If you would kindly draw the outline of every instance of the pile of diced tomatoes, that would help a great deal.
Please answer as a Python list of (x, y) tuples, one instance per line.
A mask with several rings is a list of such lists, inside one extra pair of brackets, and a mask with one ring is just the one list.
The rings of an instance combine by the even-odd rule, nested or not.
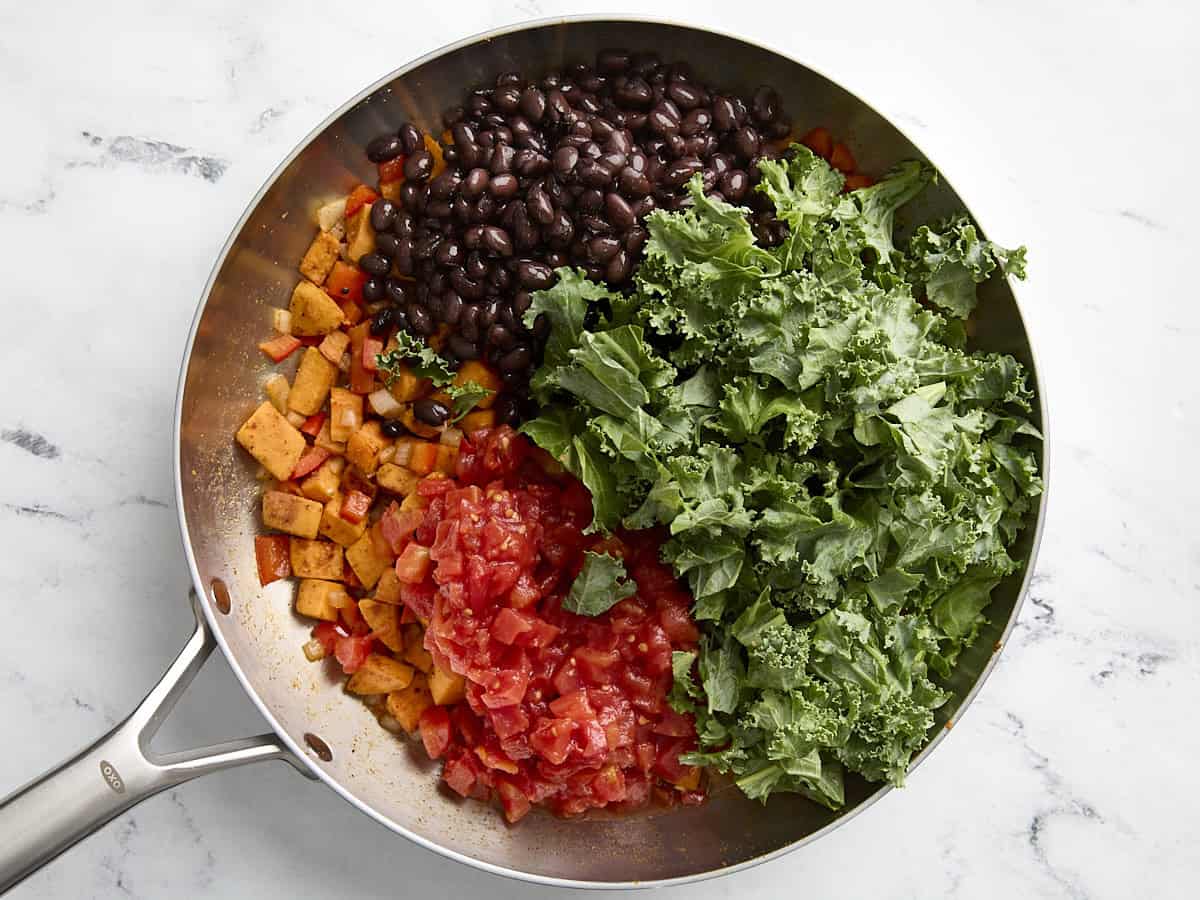
[[(395, 565), (404, 605), (426, 626), (425, 645), (437, 665), (466, 678), (465, 700), (453, 706), (430, 706), (420, 717), (420, 735), (430, 757), (444, 759), (443, 779), (458, 794), (483, 799), (497, 796), (509, 821), (516, 822), (538, 803), (566, 816), (597, 807), (637, 808), (651, 801), (697, 803), (703, 799), (699, 770), (679, 763), (679, 755), (695, 747), (694, 722), (669, 707), (672, 650), (694, 648), (699, 635), (690, 615), (691, 597), (657, 558), (661, 535), (653, 532), (626, 533), (602, 539), (583, 532), (592, 519), (591, 499), (582, 484), (509, 428), (470, 434), (460, 446), (455, 477), (429, 476), (416, 489), (428, 502), (423, 510), (388, 508), (381, 521), (382, 530), (399, 554)], [(588, 618), (562, 609), (562, 601), (582, 565), (584, 549), (621, 556), (638, 591), (603, 614)], [(359, 652), (351, 634), (336, 641), (332, 651), (351, 670)]]

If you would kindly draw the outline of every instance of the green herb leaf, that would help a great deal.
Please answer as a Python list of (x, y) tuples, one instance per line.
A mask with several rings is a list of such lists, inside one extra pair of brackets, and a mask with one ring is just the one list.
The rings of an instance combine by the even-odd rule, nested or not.
[(451, 422), (457, 422), (473, 410), (480, 402), (493, 394), (493, 390), (483, 387), (471, 379), (461, 384), (450, 384), (445, 389), (453, 402), (453, 408)]
[(563, 603), (563, 608), (580, 615), (593, 616), (600, 615), (622, 600), (633, 595), (637, 588), (627, 577), (623, 561), (609, 555), (585, 550), (583, 567), (573, 583)]
[(418, 377), (430, 379), (438, 387), (450, 384), (454, 378), (454, 373), (448, 362), (422, 340), (403, 330), (396, 332), (397, 347), (376, 356), (377, 367), (385, 382), (389, 387), (405, 366)]

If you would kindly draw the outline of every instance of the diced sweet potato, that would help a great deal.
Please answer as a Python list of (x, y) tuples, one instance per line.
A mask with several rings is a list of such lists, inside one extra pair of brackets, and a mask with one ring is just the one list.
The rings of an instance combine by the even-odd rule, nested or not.
[(438, 705), (449, 705), (458, 702), (465, 698), (465, 679), (461, 676), (451, 672), (447, 672), (435, 666), (433, 671), (428, 677), (429, 688), (434, 703)]
[(346, 446), (346, 456), (349, 462), (365, 475), (373, 475), (378, 465), (378, 457), (383, 448), (391, 444), (391, 439), (382, 435), (381, 424), (377, 419), (366, 423), (348, 439)]
[(364, 204), (346, 219), (346, 256), (352, 262), (357, 263), (362, 256), (375, 250), (376, 243), (374, 231), (370, 223), (371, 204)]
[(399, 607), (368, 598), (364, 598), (359, 603), (359, 611), (377, 638), (392, 651), (399, 652), (404, 651), (404, 643), (400, 628), (400, 611)]
[(331, 363), (314, 347), (308, 347), (304, 354), (289, 394), (288, 402), (290, 410), (306, 416), (311, 416), (318, 412), (324, 404), (338, 375), (338, 368)]
[(385, 569), (376, 585), (375, 594), (375, 599), (380, 602), (398, 606), (402, 603), (400, 592), (400, 583), (393, 568)]
[(323, 356), (335, 365), (339, 365), (350, 344), (350, 337), (345, 331), (337, 330), (326, 335), (318, 347)]
[(489, 409), (494, 404), (499, 393), (503, 387), (503, 383), (497, 374), (490, 369), (483, 363), (477, 360), (470, 360), (463, 363), (454, 378), (454, 384), (459, 385), (472, 381), (492, 392), (476, 404), (476, 409)]
[(337, 581), (343, 580), (343, 548), (339, 545), (328, 541), (292, 539), (290, 549), (290, 556), (293, 574), (299, 577)]
[(299, 266), (300, 273), (318, 285), (323, 283), (333, 265), (338, 259), (340, 252), (339, 240), (327, 231), (320, 231), (304, 255)]
[(673, 782), (676, 788), (682, 791), (694, 791), (699, 789), (701, 779), (702, 769), (697, 766), (685, 766), (683, 775)]
[(427, 475), (434, 471), (436, 465), (439, 445), (428, 441), (413, 442), (408, 466), (410, 470), (418, 475)]
[(444, 444), (439, 444), (437, 447), (434, 470), (450, 476), (455, 474), (458, 451), (456, 447), (451, 446)]
[(323, 424), (321, 429), (314, 441), (315, 445), (319, 447), (323, 447), (340, 456), (344, 454), (346, 450), (346, 443), (335, 441), (331, 438), (329, 421), (327, 419)]
[(363, 397), (344, 388), (333, 388), (330, 393), (330, 436), (333, 441), (347, 441), (363, 425)]
[(398, 721), (405, 731), (411, 734), (416, 731), (421, 713), (433, 705), (425, 674), (416, 673), (407, 688), (387, 694), (386, 711)]
[(262, 518), (266, 527), (304, 538), (316, 538), (320, 524), (322, 508), (321, 504), (285, 491), (268, 491), (263, 494), (262, 509)]
[(336, 582), (313, 579), (303, 579), (300, 584), (296, 600), (296, 612), (305, 616), (337, 623), (340, 605), (347, 597), (344, 586)]
[(424, 646), (424, 630), (420, 625), (410, 624), (403, 626), (404, 646), (404, 659), (416, 669), (428, 675), (434, 670), (434, 666), (432, 656)]
[(264, 401), (240, 428), (236, 435), (236, 440), (278, 480), (287, 480), (290, 476), (306, 447), (305, 437), (268, 401)]
[(337, 492), (340, 481), (341, 473), (345, 465), (345, 460), (340, 457), (335, 457), (326, 461), (312, 474), (301, 483), (301, 492), (309, 499), (324, 503), (333, 497)]
[(411, 686), (415, 674), (413, 668), (391, 657), (380, 654), (371, 654), (351, 677), (346, 688), (348, 692), (361, 695), (382, 694), (402, 691)]
[(425, 438), (433, 439), (439, 437), (441, 433), (441, 429), (429, 425), (416, 419), (411, 406), (405, 408), (400, 417), (401, 422), (408, 431)]
[(394, 376), (387, 388), (394, 399), (401, 403), (409, 403), (428, 394), (432, 388), (432, 383), (430, 379), (418, 377), (409, 370), (407, 366), (402, 365), (393, 372)]
[(380, 466), (376, 474), (376, 483), (383, 489), (406, 497), (413, 492), (420, 480), (417, 475), (405, 468), (391, 463), (387, 463)]
[(341, 493), (337, 492), (325, 504), (319, 529), (321, 535), (345, 547), (350, 547), (362, 537), (367, 529), (368, 523), (365, 519), (357, 524), (347, 520), (340, 515), (343, 498)]
[(489, 429), (495, 427), (496, 417), (493, 409), (476, 409), (463, 417), (459, 424), (460, 429), (468, 434), (481, 429)]
[(301, 281), (293, 290), (289, 307), (292, 333), (297, 336), (316, 336), (326, 334), (340, 327), (343, 321), (343, 313), (339, 306), (321, 287), (308, 281)]
[(393, 559), (389, 554), (381, 553), (379, 545), (369, 530), (346, 550), (346, 558), (357, 577), (368, 590), (374, 587), (384, 571), (392, 565)]

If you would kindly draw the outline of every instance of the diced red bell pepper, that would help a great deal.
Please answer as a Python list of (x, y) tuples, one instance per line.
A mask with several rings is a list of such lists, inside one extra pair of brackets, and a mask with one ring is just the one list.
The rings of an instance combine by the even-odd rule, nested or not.
[(255, 536), (255, 552), (260, 584), (266, 585), (274, 581), (291, 575), (290, 556), (289, 552), (290, 538), (285, 535)]
[(309, 446), (301, 457), (292, 473), (291, 478), (296, 479), (303, 478), (317, 469), (332, 455), (328, 449), (316, 446)]
[(369, 511), (373, 499), (369, 495), (355, 490), (351, 490), (345, 494), (339, 515), (342, 519), (355, 524), (361, 523)]
[(815, 154), (827, 160), (831, 157), (833, 146), (833, 140), (830, 131), (823, 127), (818, 127), (809, 131), (800, 139), (800, 143), (809, 148)]
[(319, 412), (308, 417), (301, 427), (300, 431), (314, 438), (319, 435), (324, 424), (327, 414), (323, 412)]
[(279, 335), (272, 339), (258, 344), (259, 349), (275, 363), (281, 362), (302, 346), (302, 342), (293, 335)]
[(836, 143), (833, 148), (829, 160), (831, 166), (844, 174), (852, 174), (856, 168), (856, 161), (853, 155), (847, 146), (842, 143)]
[(370, 653), (373, 642), (373, 638), (369, 636), (350, 635), (345, 637), (340, 637), (335, 641), (334, 653), (346, 674), (352, 674), (360, 668)]
[(326, 280), (324, 287), (326, 291), (332, 298), (340, 303), (348, 300), (356, 304), (363, 303), (362, 288), (367, 279), (367, 274), (354, 266), (338, 259), (334, 264)]
[(451, 737), (451, 724), (448, 710), (442, 706), (431, 706), (420, 715), (419, 726), (422, 741), (431, 760), (439, 758), (444, 754), (450, 743)]
[(364, 369), (370, 372), (374, 372), (378, 370), (378, 366), (376, 360), (377, 355), (383, 352), (384, 342), (378, 338), (369, 336), (363, 341), (362, 354), (362, 365)]
[(403, 172), (406, 155), (401, 155), (378, 165), (379, 181), (381, 185), (393, 182), (404, 181), (404, 176)]
[(355, 187), (347, 199), (345, 211), (345, 216), (350, 217), (362, 207), (367, 204), (374, 203), (378, 198), (378, 194), (373, 190), (365, 185), (360, 184)]

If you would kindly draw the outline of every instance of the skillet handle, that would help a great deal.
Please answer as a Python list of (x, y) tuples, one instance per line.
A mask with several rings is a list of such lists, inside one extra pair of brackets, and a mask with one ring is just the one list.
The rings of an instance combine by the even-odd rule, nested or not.
[(189, 641), (158, 683), (127, 719), (79, 754), (0, 801), (0, 895), (124, 811), (152, 795), (200, 775), (261, 760), (283, 759), (311, 778), (310, 770), (272, 732), (212, 746), (166, 754), (153, 753), (148, 744), (216, 645), (193, 590), (191, 598), (197, 624)]

